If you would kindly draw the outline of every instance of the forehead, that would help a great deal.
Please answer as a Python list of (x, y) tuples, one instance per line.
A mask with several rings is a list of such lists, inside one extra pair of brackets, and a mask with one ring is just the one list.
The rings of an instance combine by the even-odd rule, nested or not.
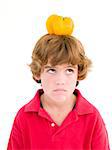
[(49, 63), (45, 65), (44, 64), (43, 69), (46, 69), (54, 67), (54, 68), (58, 68), (62, 69), (70, 67), (77, 68), (77, 65), (67, 64), (56, 65), (54, 66)]

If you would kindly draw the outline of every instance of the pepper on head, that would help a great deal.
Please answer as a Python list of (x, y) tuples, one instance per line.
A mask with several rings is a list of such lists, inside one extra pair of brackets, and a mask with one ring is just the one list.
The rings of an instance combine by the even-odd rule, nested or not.
[(64, 35), (71, 35), (73, 31), (74, 27), (74, 23), (72, 19), (69, 17), (64, 17), (57, 15), (53, 14), (55, 15), (50, 15), (47, 19), (46, 23), (46, 27), (49, 34)]

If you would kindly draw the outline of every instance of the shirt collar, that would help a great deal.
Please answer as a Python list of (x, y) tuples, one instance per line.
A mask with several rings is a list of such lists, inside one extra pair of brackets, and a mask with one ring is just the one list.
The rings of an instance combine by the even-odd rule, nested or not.
[(25, 105), (25, 112), (38, 112), (40, 107), (40, 96), (43, 92), (42, 88), (41, 90), (40, 88), (36, 93), (34, 97), (30, 102)]
[(74, 110), (76, 111), (78, 115), (82, 115), (86, 114), (93, 113), (94, 107), (91, 103), (90, 103), (82, 96), (81, 92), (77, 89), (75, 89), (75, 92), (77, 96), (75, 108)]
[[(75, 108), (74, 111), (76, 111), (78, 115), (82, 115), (86, 114), (93, 113), (93, 105), (88, 102), (82, 95), (78, 89), (75, 89), (74, 93), (75, 92), (77, 97), (76, 102)], [(38, 112), (40, 108), (40, 96), (43, 92), (43, 89), (39, 89), (36, 93), (34, 97), (30, 102), (25, 105), (25, 112)]]

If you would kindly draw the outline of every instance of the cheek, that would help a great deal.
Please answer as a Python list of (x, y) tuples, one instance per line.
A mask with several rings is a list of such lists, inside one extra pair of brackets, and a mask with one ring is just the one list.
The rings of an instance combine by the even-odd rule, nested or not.
[(50, 87), (52, 86), (53, 82), (52, 78), (50, 78), (46, 76), (45, 79), (43, 76), (41, 79), (42, 84), (42, 88), (46, 89), (46, 90)]
[(68, 79), (67, 84), (71, 89), (74, 89), (76, 85), (77, 79), (77, 77), (72, 77)]
[(77, 76), (72, 76), (67, 79), (71, 82), (76, 82), (77, 80)]
[(76, 86), (76, 81), (73, 81), (69, 83), (68, 84), (70, 88), (70, 89), (74, 89)]

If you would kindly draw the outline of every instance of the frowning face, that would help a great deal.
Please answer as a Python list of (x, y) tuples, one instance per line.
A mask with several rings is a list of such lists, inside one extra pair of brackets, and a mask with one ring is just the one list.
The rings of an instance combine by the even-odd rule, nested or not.
[(74, 89), (75, 90), (78, 74), (78, 68), (77, 64), (76, 66), (74, 66), (66, 64), (59, 65), (53, 66), (52, 66), (49, 64), (48, 64), (44, 66), (42, 70), (43, 70), (40, 76), (41, 81), (43, 90), (44, 90), (44, 94), (46, 98), (50, 99), (56, 102), (57, 101), (67, 101), (65, 100), (70, 99), (73, 94)]

